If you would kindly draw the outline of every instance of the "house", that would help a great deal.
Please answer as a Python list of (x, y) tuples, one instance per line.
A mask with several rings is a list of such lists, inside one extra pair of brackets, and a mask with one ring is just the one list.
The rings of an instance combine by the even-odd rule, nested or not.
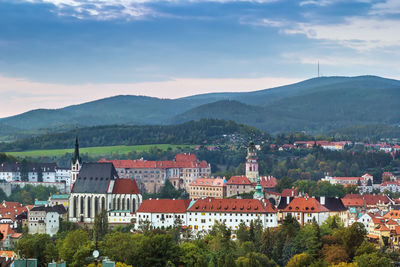
[(277, 184), (277, 179), (275, 177), (271, 176), (262, 176), (264, 177), (260, 177), (260, 183), (264, 190), (264, 191), (268, 192), (272, 192), (275, 191), (275, 187)]
[(100, 211), (105, 210), (109, 211), (116, 210), (127, 210), (131, 212), (135, 212), (142, 201), (142, 197), (135, 181), (136, 180), (119, 178), (117, 172), (112, 163), (100, 163), (83, 163), (80, 168), (79, 173), (75, 182), (72, 186), (72, 190), (69, 199), (69, 220), (73, 222), (92, 223), (94, 222), (95, 215), (100, 213)]
[(320, 226), (329, 216), (329, 210), (325, 207), (316, 199), (313, 197), (304, 196), (306, 197), (295, 197), (283, 210), (283, 219), (290, 215), (294, 218), (296, 218), (298, 222), (302, 225), (309, 224), (315, 220)]
[(373, 176), (371, 176), (371, 175), (367, 173), (360, 177), (335, 177), (325, 176), (327, 177), (320, 179), (323, 181), (328, 181), (332, 184), (341, 184), (345, 186), (352, 185), (356, 185), (366, 186), (373, 183)]
[(380, 184), (380, 192), (390, 191), (391, 192), (395, 193), (400, 192), (400, 182), (389, 180), (386, 181)]
[(369, 232), (369, 228), (370, 220), (371, 222), (372, 218), (377, 217), (372, 213), (366, 213), (361, 216), (361, 217), (357, 219), (357, 222), (362, 223), (364, 226), (367, 232), (368, 235)]
[(60, 218), (67, 213), (63, 205), (53, 206), (54, 207), (46, 206), (40, 206), (32, 208), (28, 213), (28, 234), (47, 234), (51, 236), (55, 235), (59, 229)]
[(321, 205), (322, 205), (329, 210), (329, 216), (337, 216), (343, 224), (344, 226), (348, 226), (348, 216), (347, 209), (340, 198), (334, 197), (328, 197), (322, 196), (320, 197), (316, 197), (316, 200), (319, 201)]
[(140, 224), (147, 221), (150, 222), (151, 226), (155, 228), (164, 228), (173, 227), (176, 223), (178, 219), (181, 225), (187, 225), (187, 215), (186, 211), (192, 201), (189, 199), (149, 199), (144, 201), (136, 212), (136, 216), (138, 224)]
[(51, 206), (62, 205), (67, 209), (68, 209), (69, 203), (69, 194), (55, 194), (51, 196), (50, 195), (48, 202), (49, 205)]
[(195, 154), (189, 153), (176, 154), (175, 160), (169, 161), (149, 161), (141, 159), (135, 160), (110, 160), (102, 159), (98, 162), (112, 162), (120, 178), (126, 178), (135, 179), (138, 184), (144, 192), (154, 193), (159, 192), (167, 180), (171, 180), (172, 184), (178, 189), (183, 188), (187, 190), (191, 182), (200, 177), (208, 178), (211, 174), (211, 165), (205, 161), (201, 161), (197, 159)]
[(226, 196), (229, 197), (236, 196), (240, 195), (244, 193), (249, 193), (254, 190), (254, 186), (253, 185), (246, 176), (232, 176), (226, 183), (226, 192), (227, 192)]
[(213, 227), (216, 222), (221, 223), (225, 223), (227, 227), (233, 230), (237, 230), (242, 221), (246, 226), (250, 226), (251, 221), (255, 222), (255, 221), (259, 220), (264, 228), (273, 227), (277, 227), (278, 224), (277, 219), (277, 210), (268, 200), (264, 199), (260, 200), (256, 199), (225, 199), (203, 198), (198, 200), (188, 208), (187, 213), (188, 227), (196, 232), (201, 231), (208, 231)]
[(225, 178), (198, 178), (198, 179), (191, 183), (188, 191), (189, 195), (189, 198), (194, 199), (202, 198), (207, 197), (220, 198), (224, 198), (226, 195), (226, 182)]
[(22, 233), (17, 233), (11, 228), (9, 224), (0, 224), (0, 231), (3, 235), (3, 237), (0, 241), (1, 250), (12, 250), (15, 248), (16, 244), (21, 237), (22, 237)]
[(363, 211), (364, 212), (386, 212), (390, 210), (391, 206), (395, 204), (393, 200), (391, 200), (388, 196), (384, 195), (364, 194), (366, 195), (354, 194), (347, 194), (342, 200), (344, 204), (347, 208), (352, 207), (356, 207), (359, 212)]

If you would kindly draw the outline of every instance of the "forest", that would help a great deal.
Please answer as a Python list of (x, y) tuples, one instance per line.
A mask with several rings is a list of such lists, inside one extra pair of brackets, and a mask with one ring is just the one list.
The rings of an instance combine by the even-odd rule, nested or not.
[(380, 247), (366, 240), (366, 231), (361, 223), (355, 223), (349, 227), (345, 227), (339, 223), (339, 217), (330, 217), (320, 226), (315, 222), (301, 227), (295, 218), (287, 216), (278, 228), (269, 228), (263, 229), (259, 221), (252, 221), (249, 228), (243, 222), (235, 232), (222, 224), (216, 223), (210, 232), (202, 232), (195, 234), (188, 229), (182, 228), (180, 220), (176, 220), (175, 225), (167, 229), (152, 229), (148, 223), (141, 223), (136, 231), (132, 231), (132, 225), (116, 227), (110, 231), (104, 217), (106, 213), (97, 215), (93, 229), (79, 228), (70, 222), (61, 222), (61, 228), (58, 234), (52, 238), (45, 234), (28, 235), (19, 241), (16, 249), (20, 254), (30, 258), (37, 258), (41, 267), (53, 260), (66, 260), (70, 267), (94, 266), (94, 260), (91, 254), (94, 249), (99, 249), (101, 258), (107, 257), (116, 262), (119, 267), (135, 266), (140, 267), (148, 266), (229, 267), (285, 266), (290, 267), (304, 266), (323, 267), (333, 266), (370, 267), (394, 266), (393, 262), (398, 256), (398, 252), (391, 249), (384, 244)]

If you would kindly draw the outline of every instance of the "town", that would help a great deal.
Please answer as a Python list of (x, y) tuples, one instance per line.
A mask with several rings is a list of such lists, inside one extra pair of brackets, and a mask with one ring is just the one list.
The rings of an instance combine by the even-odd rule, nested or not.
[[(53, 238), (57, 236), (67, 222), (73, 223), (74, 228), (93, 229), (101, 216), (106, 221), (107, 228), (112, 230), (127, 227), (131, 233), (141, 232), (145, 229), (158, 229), (163, 230), (179, 228), (181, 238), (195, 239), (206, 236), (221, 224), (231, 232), (229, 238), (233, 241), (240, 239), (244, 229), (252, 229), (256, 223), (262, 229), (277, 229), (292, 219), (302, 226), (317, 224), (321, 227), (332, 220), (346, 229), (359, 222), (365, 230), (365, 238), (375, 246), (400, 250), (400, 198), (391, 197), (388, 193), (400, 193), (399, 171), (382, 173), (382, 183), (375, 185), (373, 176), (367, 173), (359, 177), (338, 177), (326, 175), (318, 181), (336, 187), (351, 189), (343, 197), (319, 195), (310, 195), (299, 186), (293, 186), (277, 192), (278, 179), (272, 176), (261, 176), (259, 172), (258, 154), (262, 147), (251, 141), (247, 148), (247, 155), (244, 163), (245, 169), (243, 174), (229, 177), (216, 177), (212, 175), (210, 163), (198, 159), (194, 153), (181, 153), (176, 155), (174, 159), (169, 161), (125, 160), (108, 160), (103, 158), (95, 162), (85, 162), (80, 153), (78, 136), (76, 137), (75, 146), (70, 168), (58, 168), (56, 164), (5, 162), (1, 164), (0, 173), (1, 180), (0, 187), (8, 197), (14, 191), (25, 187), (40, 188), (54, 188), (56, 193), (51, 194), (48, 199), (35, 199), (33, 205), (22, 205), (22, 203), (3, 201), (0, 207), (0, 224), (2, 236), (0, 256), (8, 262), (19, 262), (21, 257), (31, 257), (21, 254), (18, 243), (23, 241), (26, 235), (45, 234)], [(339, 151), (352, 144), (348, 142), (298, 142), (288, 149), (326, 149), (332, 151)], [(186, 192), (186, 198), (143, 198), (143, 193), (156, 195), (169, 185), (173, 190)], [(390, 146), (384, 152), (391, 154), (397, 153), (398, 146), (391, 146), (374, 145), (380, 150)], [(64, 264), (69, 261), (64, 257), (63, 261), (53, 264)], [(288, 145), (282, 145), (278, 150), (287, 149)], [(106, 260), (114, 255), (104, 255)]]

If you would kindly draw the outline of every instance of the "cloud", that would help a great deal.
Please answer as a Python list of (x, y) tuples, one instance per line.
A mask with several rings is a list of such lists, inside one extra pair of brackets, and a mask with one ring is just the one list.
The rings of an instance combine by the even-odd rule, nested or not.
[(351, 17), (346, 19), (344, 23), (338, 24), (326, 24), (326, 25), (307, 23), (297, 23), (295, 27), (282, 31), (287, 34), (303, 34), (312, 39), (334, 42), (339, 43), (340, 45), (354, 49), (358, 51), (367, 51), (373, 49), (392, 47), (398, 47), (400, 44), (400, 35), (398, 34), (400, 27), (400, 21), (392, 19), (376, 18)]
[(224, 4), (234, 2), (246, 2), (262, 4), (276, 2), (281, 0), (21, 0), (36, 4), (53, 4), (57, 9), (56, 14), (63, 16), (71, 16), (80, 19), (87, 19), (89, 18), (101, 20), (124, 19), (141, 19), (147, 17), (154, 17), (169, 16), (168, 14), (164, 14), (149, 7), (145, 4), (165, 2), (175, 3), (192, 3), (209, 2), (222, 3)]
[(326, 6), (342, 2), (347, 2), (366, 3), (370, 3), (372, 0), (334, 0), (304, 0), (299, 3), (300, 6), (310, 5), (325, 6)]
[(43, 108), (60, 108), (69, 105), (90, 101), (115, 95), (127, 94), (128, 95), (144, 95), (165, 98), (177, 98), (196, 94), (212, 92), (230, 92), (251, 91), (279, 86), (294, 83), (304, 79), (298, 78), (270, 77), (250, 78), (225, 78), (221, 79), (207, 78), (202, 79), (196, 78), (174, 78), (167, 81), (118, 84), (84, 84), (70, 85), (46, 83), (33, 82), (23, 79), (0, 76), (0, 116), (3, 117), (18, 114), (32, 109)]
[(379, 3), (372, 5), (371, 9), (370, 14), (377, 15), (397, 14), (400, 14), (400, 1), (398, 0), (387, 0), (387, 1)]

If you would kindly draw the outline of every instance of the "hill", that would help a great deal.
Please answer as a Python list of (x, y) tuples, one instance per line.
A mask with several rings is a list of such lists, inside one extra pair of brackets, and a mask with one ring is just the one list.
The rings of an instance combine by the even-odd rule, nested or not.
[[(210, 119), (205, 119), (198, 121), (192, 121), (177, 125), (138, 126), (121, 125), (101, 126), (87, 127), (79, 129), (79, 142), (82, 147), (96, 147), (124, 145), (125, 146), (155, 144), (168, 144), (185, 145), (202, 144), (205, 140), (209, 142), (213, 140), (220, 139), (225, 134), (238, 134), (248, 138), (251, 135), (260, 135), (260, 131), (252, 127), (236, 123), (232, 121), (226, 121)], [(0, 143), (0, 152), (10, 152), (47, 149), (61, 149), (70, 148), (74, 142), (76, 134), (76, 130), (71, 130), (66, 132), (46, 134), (34, 137), (19, 140), (7, 143)]]
[(0, 119), (0, 134), (18, 138), (25, 133), (33, 134), (40, 129), (40, 133), (44, 132), (43, 127), (51, 132), (55, 128), (72, 129), (77, 126), (82, 127), (116, 124), (133, 125), (161, 125), (182, 123), (188, 121), (206, 118), (226, 119), (247, 124), (272, 133), (287, 131), (306, 131), (312, 133), (324, 133), (355, 125), (359, 125), (383, 123), (390, 125), (400, 124), (400, 81), (373, 76), (359, 76), (357, 77), (325, 77), (309, 79), (295, 84), (251, 92), (235, 93), (216, 93), (196, 95), (178, 99), (163, 99), (141, 96), (117, 96), (54, 110), (35, 110), (11, 117)]

